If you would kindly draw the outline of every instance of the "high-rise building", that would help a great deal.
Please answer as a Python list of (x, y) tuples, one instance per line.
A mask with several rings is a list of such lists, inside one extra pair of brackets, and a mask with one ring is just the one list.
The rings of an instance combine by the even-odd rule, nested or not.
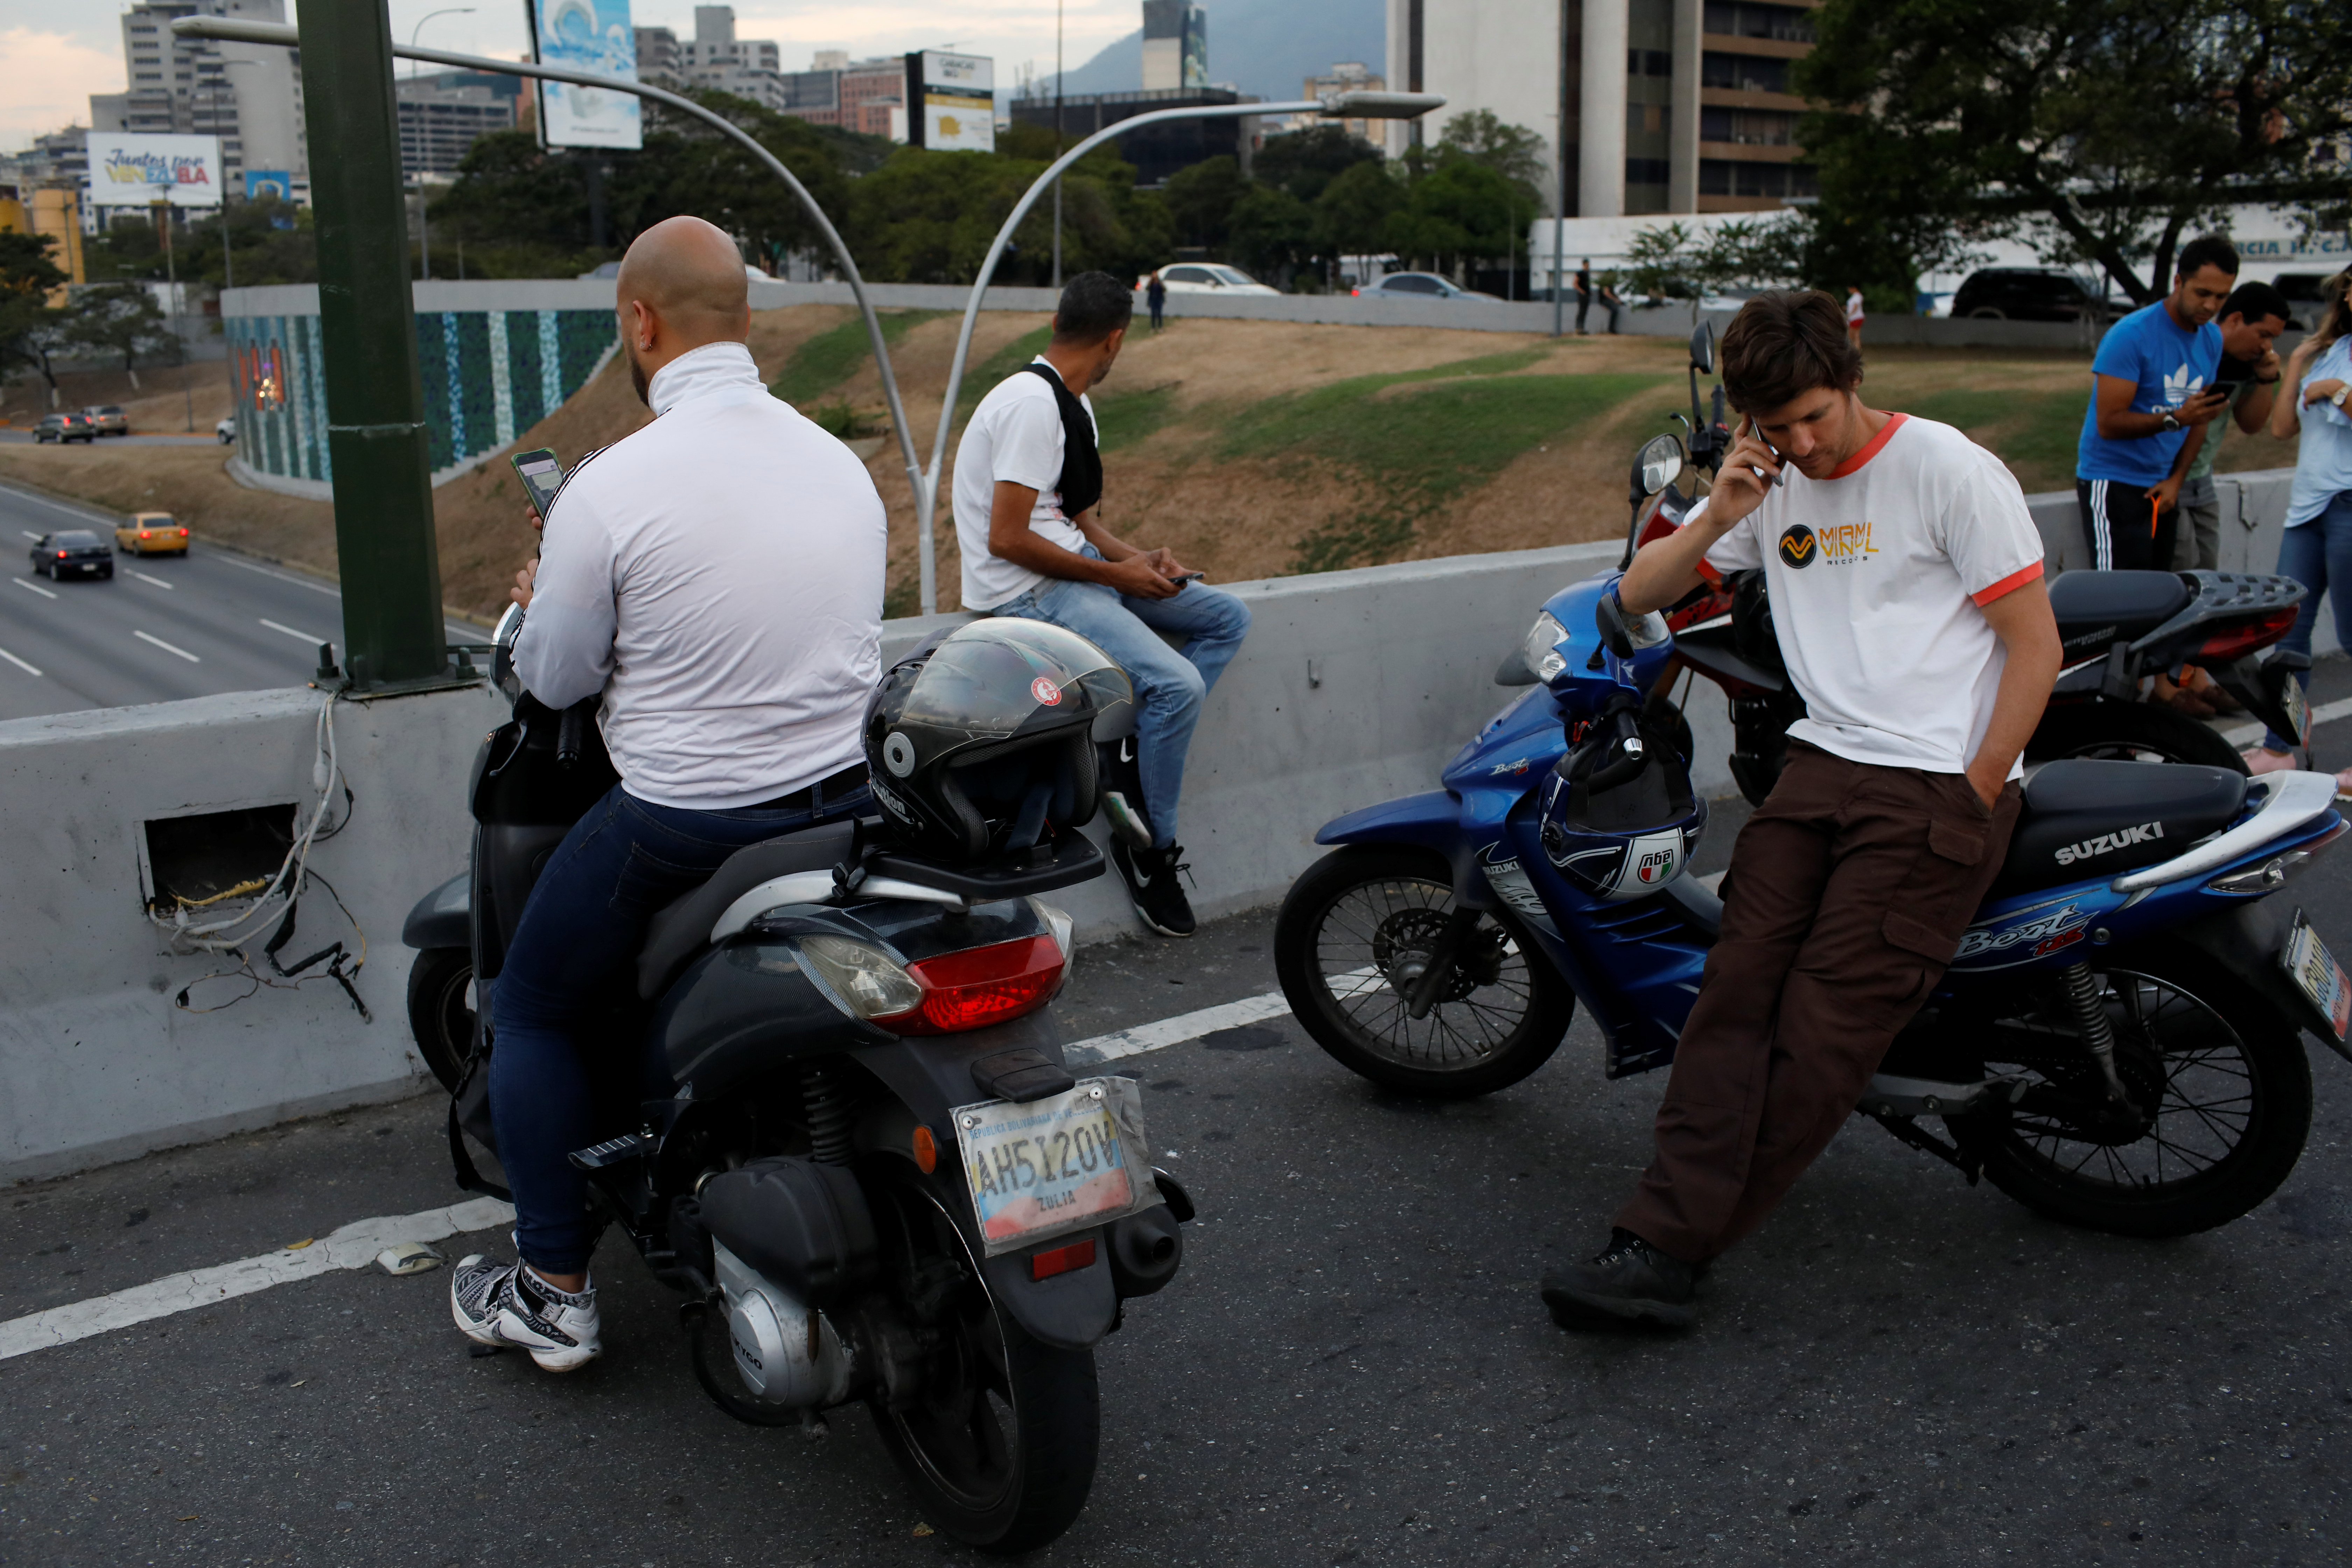
[(906, 102), (904, 57), (889, 56), (853, 62), (845, 50), (817, 50), (809, 71), (786, 73), (781, 69), (782, 46), (772, 41), (738, 39), (731, 6), (701, 5), (695, 9), (696, 36), (682, 40), (668, 27), (635, 28), (638, 79), (661, 86), (703, 88), (727, 92), (811, 122), (904, 140), (903, 124), (891, 115)]
[(1190, 0), (1142, 0), (1143, 26), (1141, 87), (1145, 91), (1197, 90), (1208, 85), (1205, 10)]
[[(1389, 79), (1407, 90), (1443, 93), (1449, 104), (1417, 122), (1391, 121), (1390, 150), (1400, 154), (1416, 134), (1435, 138), (1452, 115), (1480, 108), (1541, 134), (1566, 164), (1569, 216), (1605, 216), (1769, 210), (1815, 192), (1814, 173), (1793, 135), (1804, 101), (1790, 91), (1790, 68), (1813, 47), (1812, 5), (1748, 0), (1388, 0)], [(1556, 168), (1547, 192), (1559, 189)]]
[(180, 17), (203, 14), (271, 24), (286, 21), (284, 0), (139, 0), (121, 16), (126, 67), (126, 91), (90, 95), (92, 130), (209, 135), (220, 138), (225, 190), (240, 193), (246, 169), (286, 172), (305, 189), (309, 177), (298, 52), (272, 46), (210, 39), (183, 39), (171, 33), (171, 22)]
[[(1328, 74), (1304, 79), (1302, 99), (1321, 100), (1338, 92), (1385, 90), (1386, 79), (1361, 62), (1335, 62)], [(1376, 134), (1374, 122), (1364, 119), (1349, 119), (1339, 122), (1351, 134), (1369, 142)], [(1329, 122), (1314, 113), (1303, 113), (1291, 116), (1285, 125), (1287, 130), (1297, 131)]]
[(394, 80), (404, 179), (413, 182), (425, 175), (453, 175), (478, 136), (514, 128), (522, 94), (522, 78), (467, 70), (450, 70)]

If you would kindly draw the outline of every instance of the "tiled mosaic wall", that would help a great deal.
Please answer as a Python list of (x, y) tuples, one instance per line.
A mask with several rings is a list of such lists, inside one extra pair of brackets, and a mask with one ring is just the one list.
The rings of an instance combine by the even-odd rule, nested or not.
[[(586, 382), (614, 341), (614, 318), (610, 309), (417, 312), (418, 358), (434, 472), (437, 476), (473, 457), (506, 447)], [(236, 381), (239, 446), (246, 464), (285, 478), (331, 482), (318, 316), (314, 315), (232, 316), (225, 321)]]

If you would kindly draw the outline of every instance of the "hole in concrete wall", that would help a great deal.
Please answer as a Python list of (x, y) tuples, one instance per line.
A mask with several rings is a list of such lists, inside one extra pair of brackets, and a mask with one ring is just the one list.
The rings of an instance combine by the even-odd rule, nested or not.
[[(291, 841), (296, 806), (290, 802), (150, 821), (144, 824), (152, 909), (166, 913), (183, 900), (193, 904), (219, 897), (248, 884), (268, 882), (281, 868)], [(260, 890), (255, 886), (244, 897)]]

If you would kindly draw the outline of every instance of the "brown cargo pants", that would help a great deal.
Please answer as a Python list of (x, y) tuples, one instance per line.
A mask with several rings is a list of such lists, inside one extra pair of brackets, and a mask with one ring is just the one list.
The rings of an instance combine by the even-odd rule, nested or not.
[(1963, 775), (1857, 763), (1792, 741), (1782, 777), (1738, 836), (1726, 883), (1722, 929), (1683, 1033), (1655, 1127), (1655, 1154), (1633, 1197), (1613, 1222), (1673, 1257), (1696, 1263), (1716, 1257), (1755, 1228), (1847, 1120), (1894, 1038), (1938, 982), (2002, 860), (2022, 799), (2013, 782), (1989, 811)]

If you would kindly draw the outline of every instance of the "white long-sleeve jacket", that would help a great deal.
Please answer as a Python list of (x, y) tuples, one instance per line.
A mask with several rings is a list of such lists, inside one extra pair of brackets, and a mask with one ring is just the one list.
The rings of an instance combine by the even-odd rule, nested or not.
[(658, 371), (648, 387), (654, 422), (600, 453), (567, 481), (545, 519), (541, 559), (514, 662), (526, 688), (549, 707), (562, 708), (602, 690), (602, 733), (629, 794), (656, 805), (714, 811), (754, 805), (829, 776), (860, 759), (862, 710), (877, 680), (887, 543), (885, 510), (865, 466), (842, 444), (767, 392), (744, 345), (720, 342), (694, 350)]

